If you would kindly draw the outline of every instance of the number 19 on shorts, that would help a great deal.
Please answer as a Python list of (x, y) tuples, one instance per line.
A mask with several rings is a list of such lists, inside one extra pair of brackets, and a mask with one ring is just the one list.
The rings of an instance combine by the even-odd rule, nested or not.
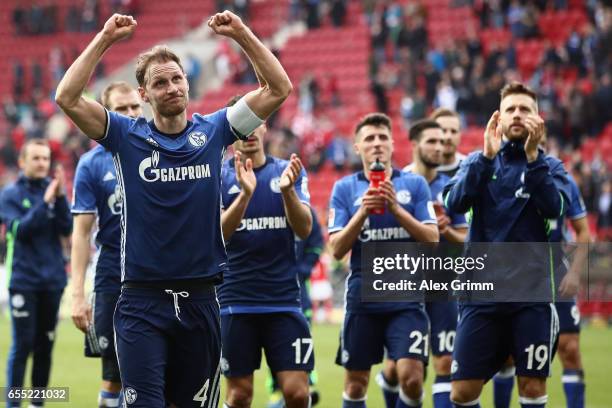
[(532, 371), (534, 364), (534, 360), (538, 365), (535, 370), (541, 370), (545, 365), (548, 359), (548, 347), (545, 345), (540, 345), (536, 347), (535, 344), (531, 344), (524, 350), (527, 354), (527, 369)]

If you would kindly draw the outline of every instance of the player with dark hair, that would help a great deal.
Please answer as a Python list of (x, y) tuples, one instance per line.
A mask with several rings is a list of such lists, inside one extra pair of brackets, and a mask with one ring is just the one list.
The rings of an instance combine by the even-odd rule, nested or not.
[[(428, 182), (432, 198), (437, 209), (437, 219), (441, 242), (462, 243), (465, 239), (468, 227), (464, 214), (454, 212), (443, 206), (442, 190), (451, 178), (441, 171), (439, 166), (443, 159), (448, 145), (453, 143), (451, 134), (443, 127), (439, 120), (424, 119), (414, 123), (409, 130), (409, 137), (412, 143), (413, 160), (411, 165), (407, 166), (404, 170), (423, 176)], [(425, 304), (430, 323), (430, 333), (433, 365), (436, 376), (432, 387), (434, 408), (446, 408), (451, 406), (450, 395), (450, 379), (453, 347), (456, 332), (457, 318), (457, 305), (455, 301), (430, 301)]]
[[(335, 183), (330, 201), (328, 230), (330, 234), (329, 242), (334, 258), (341, 259), (351, 250), (350, 274), (347, 279), (346, 312), (336, 363), (344, 366), (346, 371), (343, 398), (343, 408), (364, 408), (371, 366), (381, 361), (386, 348), (388, 358), (394, 361), (396, 365), (399, 396), (397, 407), (421, 407), (424, 376), (428, 355), (427, 343), (429, 324), (422, 302), (361, 302), (361, 265), (362, 243), (370, 241), (401, 242), (417, 241), (426, 242), (437, 242), (439, 238), (435, 215), (427, 183), (422, 176), (404, 173), (392, 168), (391, 161), (393, 146), (390, 118), (380, 113), (372, 113), (360, 120), (355, 129), (354, 150), (361, 158), (364, 170), (342, 178)], [(385, 166), (385, 179), (378, 188), (370, 187), (370, 166), (377, 161)], [(383, 208), (385, 214), (374, 214), (370, 212)]]
[(187, 114), (189, 85), (178, 56), (166, 47), (158, 46), (140, 55), (137, 62), (136, 75), (142, 100), (151, 105), (154, 120), (134, 119), (108, 110), (82, 94), (101, 56), (115, 43), (131, 35), (137, 26), (132, 16), (113, 15), (68, 70), (57, 88), (56, 102), (84, 133), (112, 152), (123, 200), (121, 219), (121, 258), (122, 290), (114, 315), (116, 345), (125, 402), (132, 407), (166, 407), (169, 403), (181, 407), (212, 407), (218, 404), (221, 347), (218, 305), (214, 288), (228, 267), (221, 227), (220, 190), (222, 157), (226, 148), (239, 138), (245, 139), (285, 100), (293, 87), (280, 63), (235, 14), (226, 11), (209, 18), (208, 24), (217, 34), (231, 38), (239, 44), (250, 60), (261, 81), (259, 88), (247, 94), (233, 106), (208, 115), (194, 114), (189, 121)]
[[(566, 208), (566, 212), (556, 220), (550, 220), (550, 241), (560, 243), (577, 242), (575, 255), (559, 286), (559, 293), (563, 299), (554, 303), (559, 317), (559, 335), (557, 351), (563, 370), (561, 378), (568, 408), (585, 408), (585, 394), (584, 373), (580, 350), (580, 314), (575, 299), (569, 300), (577, 294), (580, 284), (580, 275), (584, 268), (587, 246), (591, 239), (587, 218), (586, 208), (578, 187), (573, 178), (569, 176), (571, 199)], [(511, 358), (506, 365), (493, 377), (494, 400), (495, 408), (509, 408), (513, 389), (515, 368)], [(568, 220), (575, 233), (575, 239), (571, 236), (566, 220)], [(557, 262), (562, 268), (566, 268), (566, 262)], [(545, 148), (545, 138), (543, 138), (541, 147)]]
[(439, 108), (430, 114), (429, 118), (433, 120), (439, 124), (447, 140), (443, 154), (442, 162), (438, 169), (439, 172), (452, 178), (458, 170), (461, 162), (467, 157), (458, 151), (461, 139), (461, 121), (459, 115), (454, 111), (444, 108)]
[[(483, 151), (471, 154), (462, 164), (460, 170), (445, 188), (445, 203), (451, 210), (464, 213), (471, 209), (473, 215), (468, 235), (467, 242), (548, 242), (547, 220), (561, 216), (570, 196), (567, 174), (560, 161), (544, 154), (538, 147), (544, 134), (544, 122), (538, 114), (535, 92), (520, 83), (511, 83), (501, 90), (500, 109), (493, 114), (485, 130)], [(508, 355), (512, 356), (516, 364), (521, 408), (543, 408), (546, 403), (546, 378), (549, 374), (559, 322), (553, 303), (521, 302), (503, 303), (462, 300), (459, 304), (459, 320), (451, 369), (452, 382), (451, 399), (456, 407), (479, 407), (479, 397), (483, 386), (502, 366)], [(548, 256), (524, 253), (523, 257), (530, 256), (532, 271), (549, 271), (551, 267)], [(506, 278), (521, 279), (519, 274), (526, 271), (509, 264), (487, 266), (491, 269), (501, 267)]]
[[(60, 165), (56, 168), (53, 180), (48, 178), (51, 161), (51, 150), (47, 141), (42, 139), (28, 139), (22, 147), (18, 159), (21, 172), (17, 180), (4, 189), (0, 197), (0, 216), (7, 229), (7, 247), (6, 266), (9, 279), (8, 284), (12, 329), (12, 344), (8, 355), (6, 384), (7, 392), (13, 387), (23, 387), (27, 360), (32, 353), (31, 387), (47, 387), (51, 368), (51, 357), (60, 302), (67, 280), (61, 238), (69, 235), (72, 228), (72, 219), (66, 196), (64, 171)], [(9, 407), (20, 407), (20, 400), (12, 400), (7, 397)], [(42, 402), (32, 402), (32, 406), (41, 406)]]
[(309, 406), (308, 372), (314, 368), (313, 344), (308, 324), (300, 308), (300, 292), (294, 235), (306, 240), (311, 231), (312, 226), (307, 177), (300, 160), (294, 153), (288, 161), (265, 155), (264, 138), (267, 128), (263, 123), (245, 140), (234, 143), (235, 157), (224, 164), (222, 171), (222, 227), (228, 255), (228, 269), (218, 290), (221, 313), (221, 327), (223, 350), (221, 369), (227, 379), (227, 394), (225, 406), (233, 408), (250, 407), (253, 395), (253, 372), (260, 367), (262, 348), (269, 366), (278, 382), (287, 408), (305, 408)]
[[(72, 238), (71, 267), (73, 293), (72, 294), (72, 319), (77, 328), (86, 333), (85, 355), (89, 357), (101, 357), (102, 369), (102, 383), (98, 398), (98, 407), (118, 407), (120, 401), (121, 381), (114, 344), (113, 313), (121, 290), (120, 253), (120, 217), (122, 205), (121, 193), (111, 153), (99, 145), (82, 155), (76, 168), (72, 208), (74, 219), (74, 226)], [(102, 94), (102, 103), (107, 110), (117, 112), (135, 119), (142, 114), (140, 97), (135, 89), (125, 82), (113, 82), (105, 88)], [(86, 270), (90, 260), (91, 246), (90, 239), (95, 226), (96, 228), (96, 246), (94, 292), (91, 299), (91, 304), (86, 300), (84, 287)]]

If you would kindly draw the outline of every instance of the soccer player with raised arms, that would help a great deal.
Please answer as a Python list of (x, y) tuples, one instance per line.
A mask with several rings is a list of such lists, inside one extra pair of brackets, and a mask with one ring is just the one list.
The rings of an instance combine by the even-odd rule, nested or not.
[(300, 160), (294, 153), (288, 161), (269, 156), (264, 153), (264, 138), (267, 128), (263, 123), (244, 141), (236, 142), (234, 158), (224, 164), (222, 171), (222, 227), (228, 255), (228, 269), (218, 290), (221, 312), (221, 322), (223, 351), (222, 370), (227, 379), (228, 388), (225, 406), (231, 408), (251, 407), (253, 392), (253, 372), (259, 368), (263, 348), (269, 366), (278, 382), (288, 408), (305, 408), (309, 406), (308, 372), (314, 367), (313, 343), (307, 321), (301, 310), (295, 235), (304, 240), (310, 234), (312, 226), (307, 177)]
[[(121, 381), (114, 344), (113, 313), (121, 290), (120, 253), (120, 218), (122, 203), (121, 191), (118, 185), (112, 154), (99, 144), (82, 156), (78, 163), (75, 176), (72, 209), (74, 220), (71, 251), (72, 295), (72, 318), (76, 326), (86, 334), (85, 355), (89, 357), (101, 357), (102, 367), (102, 384), (98, 399), (98, 407), (118, 407), (120, 400)], [(136, 90), (125, 82), (113, 82), (103, 90), (101, 100), (106, 109), (135, 118), (142, 115), (141, 99)], [(84, 287), (86, 270), (89, 262), (91, 247), (90, 239), (94, 227), (97, 227), (96, 239), (97, 251), (95, 263), (94, 293), (90, 304), (86, 301)]]
[(136, 22), (131, 16), (113, 15), (68, 70), (57, 88), (56, 102), (84, 133), (101, 144), (112, 153), (123, 198), (121, 221), (121, 260), (122, 290), (114, 316), (117, 354), (126, 403), (132, 407), (166, 407), (169, 403), (181, 407), (212, 407), (218, 404), (221, 348), (218, 305), (214, 285), (220, 282), (228, 263), (221, 230), (220, 190), (222, 157), (225, 149), (237, 139), (251, 134), (285, 100), (293, 87), (280, 63), (235, 14), (226, 11), (209, 18), (208, 23), (215, 33), (235, 40), (247, 55), (262, 81), (259, 88), (247, 94), (233, 106), (208, 115), (194, 114), (189, 120), (186, 113), (189, 87), (179, 57), (166, 47), (158, 46), (140, 55), (137, 62), (136, 77), (141, 98), (152, 106), (153, 120), (148, 122), (143, 118), (134, 119), (107, 110), (100, 104), (82, 95), (86, 85), (102, 55), (116, 42), (131, 35), (136, 28)]
[[(473, 214), (468, 235), (467, 242), (545, 242), (549, 240), (547, 220), (561, 216), (570, 198), (567, 174), (560, 161), (547, 155), (538, 148), (545, 131), (543, 118), (539, 117), (535, 93), (523, 84), (513, 83), (502, 88), (500, 107), (492, 116), (485, 131), (483, 151), (471, 154), (462, 164), (459, 171), (445, 188), (446, 205), (453, 211), (466, 212), (471, 209)], [(479, 397), (483, 386), (502, 366), (509, 354), (513, 357), (516, 367), (521, 408), (543, 408), (547, 402), (546, 379), (549, 374), (558, 328), (557, 313), (552, 303), (532, 302), (499, 303), (466, 300), (459, 303), (459, 319), (451, 369), (452, 382), (451, 399), (456, 407), (479, 407)], [(534, 254), (521, 254), (523, 258), (531, 255), (530, 272), (545, 273), (551, 269), (548, 253)], [(524, 265), (494, 265), (503, 268), (504, 277), (515, 281), (524, 280)]]
[[(436, 242), (440, 239), (427, 181), (420, 175), (403, 173), (393, 168), (391, 162), (393, 147), (391, 120), (384, 114), (372, 113), (359, 120), (355, 130), (354, 149), (361, 157), (364, 170), (345, 177), (335, 183), (330, 201), (328, 230), (330, 234), (329, 242), (335, 258), (341, 259), (351, 250), (350, 274), (347, 279), (346, 312), (337, 359), (337, 363), (343, 365), (346, 371), (343, 398), (343, 408), (365, 408), (371, 365), (381, 362), (386, 348), (388, 358), (395, 361), (399, 388), (398, 408), (421, 407), (425, 367), (428, 357), (429, 322), (422, 303), (416, 302), (361, 302), (361, 262), (362, 244), (373, 239), (388, 242)], [(384, 165), (386, 178), (378, 188), (370, 187), (370, 166), (377, 161)], [(372, 214), (372, 210), (385, 208), (384, 214)]]

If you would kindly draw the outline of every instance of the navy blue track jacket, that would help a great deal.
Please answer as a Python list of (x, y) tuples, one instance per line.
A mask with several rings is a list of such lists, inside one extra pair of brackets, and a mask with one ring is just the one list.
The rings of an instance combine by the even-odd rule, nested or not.
[(523, 143), (505, 142), (493, 160), (488, 159), (480, 152), (472, 153), (462, 164), (458, 173), (452, 178), (444, 189), (445, 203), (452, 211), (460, 213), (471, 213), (472, 217), (467, 242), (549, 242), (548, 220), (557, 218), (564, 213), (571, 198), (570, 183), (562, 162), (540, 151), (535, 161), (527, 163)]
[(46, 179), (36, 180), (28, 179), (21, 173), (17, 181), (7, 186), (2, 192), (0, 199), (0, 215), (7, 228), (7, 252), (6, 263), (9, 279), (9, 289), (33, 291), (46, 290), (61, 290), (65, 287), (67, 279), (60, 237), (69, 235), (72, 228), (72, 218), (66, 197), (61, 197), (51, 206), (44, 202), (43, 197), (50, 180)]

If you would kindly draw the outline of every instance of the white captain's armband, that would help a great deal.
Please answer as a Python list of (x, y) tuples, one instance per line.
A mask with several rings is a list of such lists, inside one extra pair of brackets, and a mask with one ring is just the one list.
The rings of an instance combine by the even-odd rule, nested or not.
[(240, 139), (244, 140), (258, 127), (265, 122), (261, 119), (250, 109), (244, 97), (240, 99), (232, 106), (227, 109), (227, 119), (236, 136)]

